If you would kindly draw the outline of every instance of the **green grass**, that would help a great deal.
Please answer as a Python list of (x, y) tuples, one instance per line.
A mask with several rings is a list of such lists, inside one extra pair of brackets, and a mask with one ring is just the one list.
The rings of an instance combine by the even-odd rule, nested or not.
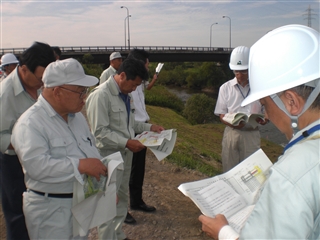
[[(172, 154), (167, 157), (164, 161), (170, 162), (182, 167), (199, 171), (209, 176), (213, 176), (222, 173), (221, 156), (221, 144), (223, 133), (225, 127), (222, 123), (213, 124), (208, 124), (192, 125), (184, 118), (171, 109), (167, 108), (147, 105), (147, 111), (151, 119), (150, 123), (161, 125), (167, 129), (177, 129), (177, 139), (175, 147)], [(263, 139), (261, 141), (261, 147), (271, 161), (275, 162), (278, 156), (282, 153), (283, 149), (282, 147), (267, 140)]]

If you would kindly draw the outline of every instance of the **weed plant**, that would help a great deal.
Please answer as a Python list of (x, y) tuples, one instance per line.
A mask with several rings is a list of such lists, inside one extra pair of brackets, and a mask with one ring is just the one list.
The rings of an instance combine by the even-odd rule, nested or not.
[(182, 100), (178, 98), (175, 94), (171, 93), (163, 86), (154, 86), (151, 91), (146, 90), (145, 93), (145, 101), (147, 105), (159, 106), (169, 108), (173, 110), (178, 113), (182, 113), (182, 112), (184, 108), (184, 104)]

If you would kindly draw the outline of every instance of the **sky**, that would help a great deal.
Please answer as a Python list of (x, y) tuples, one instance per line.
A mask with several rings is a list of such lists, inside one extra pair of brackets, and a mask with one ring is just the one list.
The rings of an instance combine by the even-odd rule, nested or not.
[(209, 47), (211, 34), (211, 47), (230, 47), (230, 22), (231, 24), (231, 47), (236, 47), (242, 45), (250, 47), (267, 32), (278, 27), (289, 24), (297, 24), (308, 25), (308, 8), (311, 7), (311, 27), (319, 31), (319, 0), (302, 0), (296, 1), (288, 0), (276, 1), (278, 0), (250, 1), (241, 0), (233, 1), (226, 0), (188, 1), (169, 0), (165, 1), (133, 1), (111, 1), (103, 0), (81, 1), (43, 0), (39, 1), (7, 0), (0, 0), (0, 48), (25, 48), (31, 46), (34, 41), (44, 42), (54, 46), (66, 47), (77, 46), (121, 46), (128, 45), (127, 32), (125, 37), (125, 29), (128, 25), (125, 21), (129, 10), (130, 47), (148, 46)]

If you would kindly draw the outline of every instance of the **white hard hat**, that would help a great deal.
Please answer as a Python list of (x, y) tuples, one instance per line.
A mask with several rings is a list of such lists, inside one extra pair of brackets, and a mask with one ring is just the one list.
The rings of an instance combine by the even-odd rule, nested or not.
[(232, 52), (230, 57), (230, 61), (229, 66), (231, 70), (244, 70), (248, 69), (249, 55), (249, 48), (244, 46), (239, 46), (235, 48), (234, 48)]
[(19, 62), (15, 56), (15, 55), (11, 53), (8, 53), (4, 54), (1, 58), (1, 66), (5, 66), (6, 65), (15, 63), (19, 63)]
[(267, 96), (304, 84), (314, 87), (318, 84), (320, 76), (319, 54), (319, 32), (311, 28), (301, 25), (287, 25), (276, 29), (268, 33), (259, 40), (251, 47), (249, 61), (249, 71), (250, 93), (246, 99), (242, 102), (241, 106), (244, 106), (252, 102)]

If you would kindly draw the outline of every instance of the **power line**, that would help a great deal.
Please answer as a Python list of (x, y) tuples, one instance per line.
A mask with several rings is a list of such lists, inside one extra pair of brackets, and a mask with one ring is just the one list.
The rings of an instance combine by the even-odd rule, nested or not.
[(303, 16), (307, 15), (307, 18), (303, 18), (308, 20), (308, 27), (312, 27), (312, 25), (311, 20), (314, 19), (316, 19), (311, 16), (316, 15), (318, 15), (313, 13), (312, 14), (313, 9), (311, 9), (310, 4), (307, 10), (306, 9), (307, 13), (302, 15), (305, 15)]

